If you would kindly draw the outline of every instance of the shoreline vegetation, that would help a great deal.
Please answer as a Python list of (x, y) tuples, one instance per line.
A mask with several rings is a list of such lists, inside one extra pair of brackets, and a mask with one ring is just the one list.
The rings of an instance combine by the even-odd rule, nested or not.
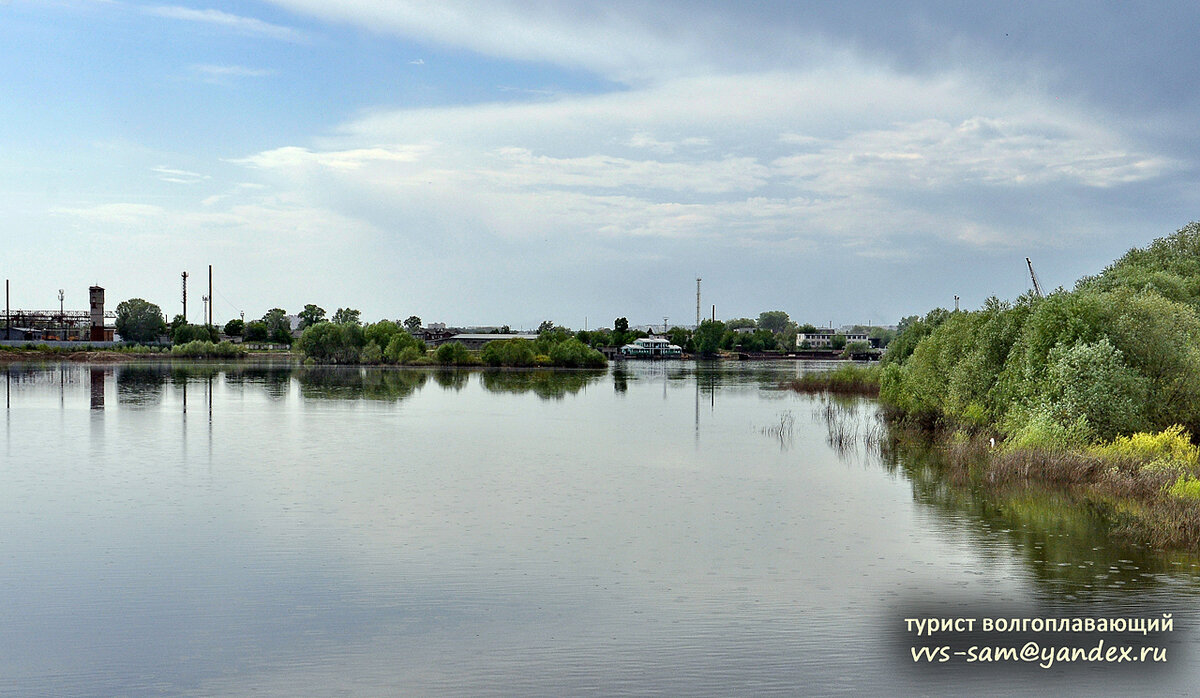
[(880, 366), (880, 399), (893, 430), (921, 432), (944, 446), (957, 473), (989, 488), (1025, 483), (1050, 485), (1072, 494), (1103, 515), (1114, 535), (1158, 547), (1200, 548), (1200, 453), (1194, 440), (1200, 429), (1200, 223), (1194, 222), (1144, 248), (1131, 250), (1097, 275), (1081, 278), (1070, 292), (1061, 288), (1043, 297), (1028, 292), (1013, 303), (990, 297), (979, 311), (932, 310), (922, 318), (906, 318)]
[(879, 397), (881, 366), (876, 363), (865, 365), (847, 363), (828, 371), (807, 372), (798, 378), (784, 382), (780, 387), (804, 393), (827, 393), (837, 395)]

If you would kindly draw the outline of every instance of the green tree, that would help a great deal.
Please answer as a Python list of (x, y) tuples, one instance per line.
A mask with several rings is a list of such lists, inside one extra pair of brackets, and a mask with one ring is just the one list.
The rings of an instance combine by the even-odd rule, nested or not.
[(303, 329), (316, 324), (324, 320), (326, 316), (326, 311), (322, 308), (314, 304), (306, 304), (303, 310), (297, 314), (300, 321), (300, 328)]
[(843, 351), (843, 357), (848, 358), (853, 356), (866, 354), (870, 351), (870, 346), (868, 342), (859, 340), (848, 342)]
[(242, 336), (245, 329), (245, 324), (243, 320), (235, 318), (229, 321), (224, 325), (223, 330), (227, 336), (236, 337)]
[(847, 337), (842, 334), (834, 334), (830, 340), (830, 347), (835, 350), (841, 350), (845, 348), (847, 344)]
[(305, 329), (295, 345), (307, 357), (319, 363), (354, 364), (359, 362), (361, 357), (360, 353), (366, 344), (362, 327), (352, 323), (344, 323), (322, 322)]
[(419, 316), (411, 315), (403, 322), (404, 327), (410, 334), (414, 334), (420, 331), (423, 325), (422, 320)]
[(359, 310), (348, 308), (338, 308), (331, 321), (337, 324), (352, 324), (357, 325), (361, 324), (361, 314)]
[(246, 323), (244, 331), (244, 338), (246, 341), (259, 342), (267, 341), (270, 336), (270, 331), (267, 325), (264, 321), (259, 320)]
[(692, 332), (685, 328), (676, 326), (671, 328), (667, 334), (668, 341), (680, 347), (685, 351), (693, 351), (692, 342)]
[(118, 304), (116, 312), (115, 331), (125, 341), (141, 343), (154, 342), (168, 330), (160, 307), (141, 298), (132, 298)]
[(694, 333), (693, 338), (696, 352), (703, 356), (715, 356), (719, 350), (722, 338), (725, 334), (725, 327), (722, 321), (704, 320)]
[(757, 328), (758, 324), (756, 320), (748, 318), (736, 318), (725, 323), (727, 330), (733, 330), (749, 328)]
[(215, 327), (205, 325), (185, 324), (175, 329), (172, 335), (172, 342), (178, 345), (196, 341), (217, 343), (220, 339)]
[(271, 341), (289, 345), (292, 343), (293, 339), (291, 332), (291, 326), (286, 311), (280, 308), (273, 308), (263, 316), (262, 321), (266, 326), (268, 333), (268, 340)]
[(435, 361), (441, 365), (471, 365), (479, 363), (462, 344), (458, 342), (448, 342), (442, 344), (435, 350), (434, 355)]
[(784, 310), (763, 311), (758, 318), (757, 327), (768, 330), (774, 333), (781, 333), (786, 330), (789, 322), (789, 316)]
[(172, 319), (169, 325), (169, 334), (173, 336), (174, 332), (180, 327), (187, 325), (188, 323), (184, 315), (180, 314), (176, 314)]
[(547, 320), (543, 320), (540, 324), (538, 328), (538, 333), (539, 335), (543, 333), (554, 329), (555, 327), (554, 322)]
[(627, 333), (629, 330), (629, 323), (626, 317), (620, 317), (615, 319), (613, 327), (615, 333)]
[(524, 339), (515, 338), (507, 340), (497, 340), (489, 342), (484, 346), (480, 357), (485, 365), (497, 367), (527, 367), (536, 365), (536, 357), (533, 347), (533, 343)]
[(363, 331), (366, 342), (375, 342), (384, 352), (394, 336), (401, 334), (412, 338), (399, 324), (388, 320), (381, 320), (381, 321), (364, 326)]

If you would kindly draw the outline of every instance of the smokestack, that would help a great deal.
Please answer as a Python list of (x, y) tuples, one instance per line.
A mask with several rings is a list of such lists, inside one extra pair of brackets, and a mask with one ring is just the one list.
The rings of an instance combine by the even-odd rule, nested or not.
[(208, 316), (206, 319), (206, 325), (212, 325), (212, 308), (213, 304), (212, 281), (212, 267), (211, 263), (208, 267), (208, 296), (209, 300), (207, 308), (208, 312)]

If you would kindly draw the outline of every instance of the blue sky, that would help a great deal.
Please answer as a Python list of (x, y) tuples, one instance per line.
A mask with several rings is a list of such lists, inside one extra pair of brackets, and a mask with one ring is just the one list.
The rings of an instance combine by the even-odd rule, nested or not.
[(179, 312), (179, 271), (192, 273), (189, 312), (197, 321), (207, 264), (215, 266), (217, 320), (259, 316), (270, 307), (355, 306), (369, 319), (420, 316), (427, 321), (535, 326), (544, 318), (566, 326), (694, 320), (694, 278), (703, 276), (704, 306), (726, 319), (778, 308), (813, 324), (884, 323), (962, 298), (965, 308), (1028, 289), (1024, 257), (1032, 257), (1044, 285), (1069, 285), (1123, 253), (1198, 218), (1196, 123), (1200, 123), (1200, 51), (1193, 41), (1200, 19), (1195, 3), (1014, 3), (580, 2), (438, 2), (287, 0), (194, 3), (85, 0), (0, 0), (0, 235), (15, 308), (52, 308), (62, 287), (71, 306), (84, 308), (88, 284), (106, 286), (110, 305), (137, 295)]

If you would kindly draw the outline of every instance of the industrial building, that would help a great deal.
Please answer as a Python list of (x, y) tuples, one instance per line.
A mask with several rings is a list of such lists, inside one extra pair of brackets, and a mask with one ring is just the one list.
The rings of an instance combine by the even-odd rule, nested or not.
[(60, 310), (26, 310), (9, 308), (6, 283), (6, 304), (0, 319), (0, 339), (22, 342), (76, 341), (81, 342), (110, 342), (114, 340), (115, 329), (106, 324), (106, 319), (115, 318), (115, 313), (105, 310), (105, 288), (93, 285), (89, 289), (89, 308), (85, 310), (67, 310), (62, 306), (65, 296), (63, 291), (59, 291)]

